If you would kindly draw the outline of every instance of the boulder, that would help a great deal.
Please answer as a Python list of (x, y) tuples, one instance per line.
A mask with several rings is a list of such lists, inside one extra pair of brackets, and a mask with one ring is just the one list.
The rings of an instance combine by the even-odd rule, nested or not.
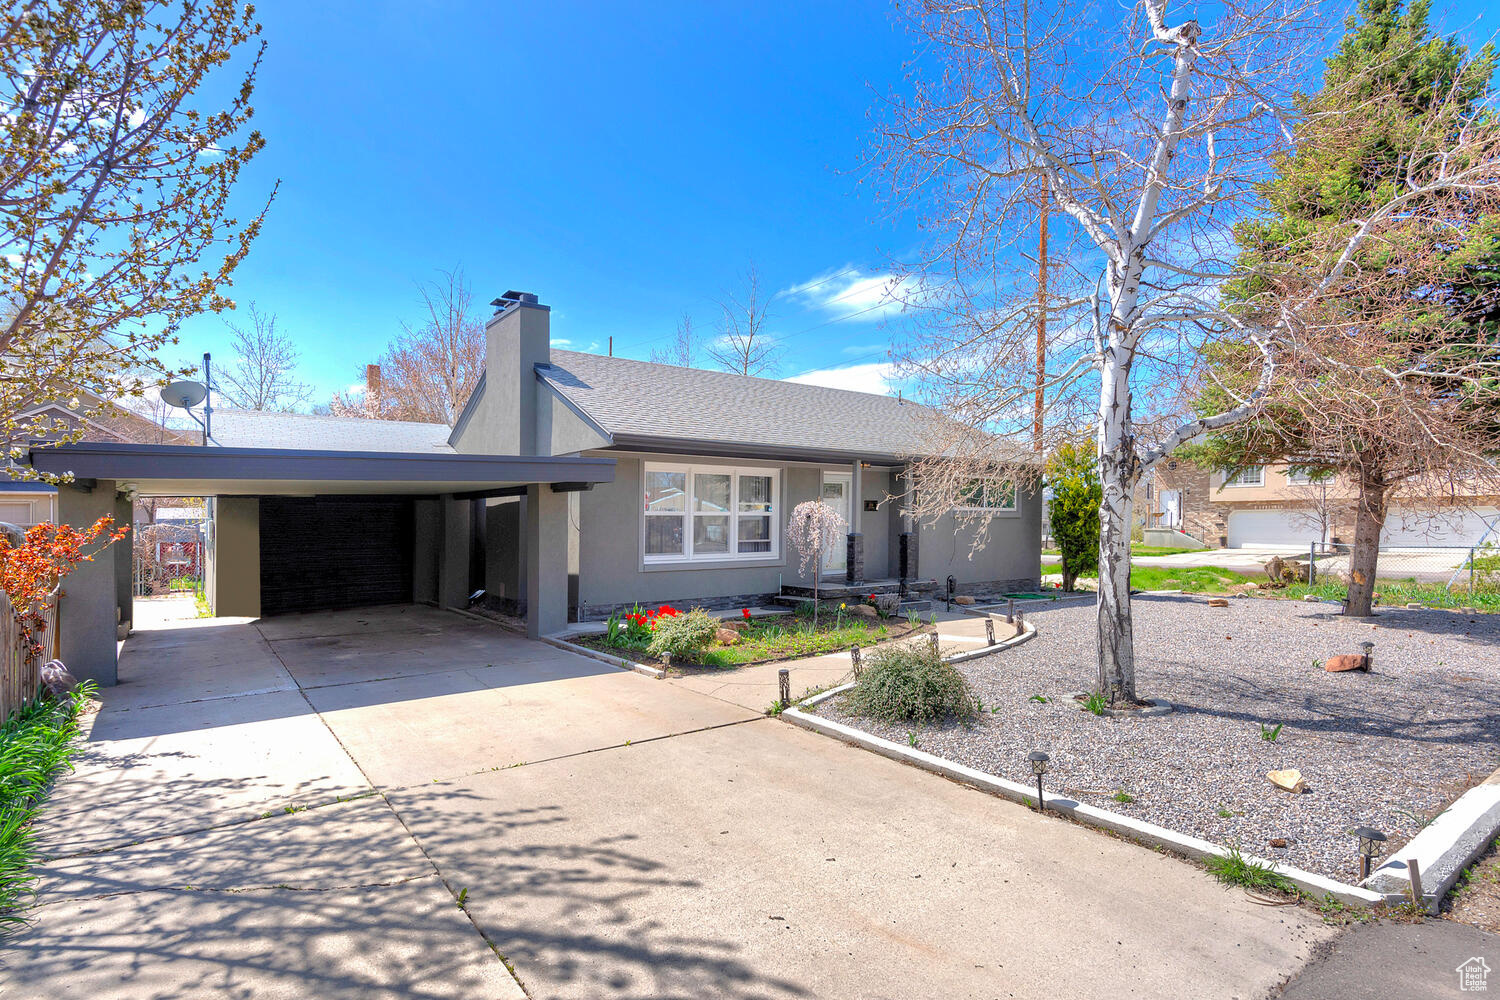
[(864, 617), (871, 618), (879, 618), (879, 613), (874, 606), (866, 604), (858, 604), (850, 607), (851, 613)]
[(1259, 584), (1253, 581), (1251, 581), (1245, 584), (1245, 590), (1255, 590), (1259, 589)]
[(958, 595), (953, 598), (954, 603), (965, 606), (967, 606), (975, 604), (975, 597), (968, 595)]
[(894, 615), (898, 610), (901, 599), (899, 594), (877, 594), (874, 603), (876, 608), (882, 613), (888, 615)]
[(54, 699), (62, 699), (73, 691), (77, 687), (78, 681), (66, 668), (60, 660), (54, 659), (45, 663), (40, 669), (40, 680)]
[(715, 637), (716, 641), (724, 645), (732, 645), (736, 644), (740, 641), (741, 637), (738, 631), (729, 627), (721, 627), (716, 630)]
[(1209, 607), (1217, 607), (1221, 608), (1229, 606), (1229, 602), (1227, 599), (1219, 598), (1211, 598), (1206, 602)]
[(1280, 556), (1273, 556), (1263, 564), (1263, 568), (1272, 584), (1279, 585), (1282, 583), (1282, 575), (1283, 561)]
[(1318, 603), (1321, 599), (1317, 595), (1311, 594), (1305, 594), (1302, 598), (1304, 602), (1311, 603)]
[(1367, 658), (1361, 654), (1340, 654), (1329, 658), (1324, 662), (1323, 667), (1325, 671), (1330, 672), (1363, 671), (1368, 672), (1369, 666)]
[(1286, 769), (1267, 772), (1267, 777), (1277, 788), (1296, 794), (1303, 794), (1306, 790), (1306, 783), (1302, 778), (1299, 771), (1295, 769)]

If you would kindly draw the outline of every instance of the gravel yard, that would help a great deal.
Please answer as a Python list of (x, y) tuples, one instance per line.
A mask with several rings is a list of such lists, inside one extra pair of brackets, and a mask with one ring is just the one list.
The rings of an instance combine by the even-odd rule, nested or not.
[[(985, 709), (978, 725), (895, 726), (845, 715), (839, 698), (818, 707), (823, 715), (904, 744), (914, 731), (921, 749), (1013, 780), (1032, 781), (1025, 757), (1034, 748), (1051, 754), (1048, 789), (1097, 805), (1347, 882), (1358, 877), (1349, 827), (1366, 823), (1386, 832), (1394, 849), (1465, 788), (1500, 767), (1500, 615), (1469, 616), (1439, 611), (1382, 610), (1374, 620), (1342, 619), (1334, 605), (1257, 599), (1233, 599), (1228, 608), (1212, 608), (1192, 598), (1137, 598), (1135, 630), (1139, 694), (1171, 700), (1176, 711), (1161, 717), (1114, 720), (1085, 713), (1066, 694), (1095, 687), (1097, 674), (1093, 661), (1093, 604), (1028, 611), (1039, 636), (1010, 651), (960, 665)], [(1373, 672), (1329, 673), (1314, 665), (1333, 654), (1355, 652), (1366, 639), (1375, 643)], [(1282, 767), (1299, 769), (1310, 790), (1297, 796), (1272, 787), (1265, 773)], [(1285, 724), (1275, 742), (1262, 739), (1262, 724)]]

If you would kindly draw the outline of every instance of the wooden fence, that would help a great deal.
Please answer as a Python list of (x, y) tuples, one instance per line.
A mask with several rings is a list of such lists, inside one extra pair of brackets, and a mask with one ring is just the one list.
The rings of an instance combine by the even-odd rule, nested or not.
[(23, 645), (22, 629), (9, 598), (0, 592), (0, 721), (4, 720), (36, 694), (40, 683), (40, 666), (58, 654), (58, 600), (55, 592), (47, 601), (44, 615), (45, 627), (38, 638), (43, 648), (42, 653), (30, 654)]

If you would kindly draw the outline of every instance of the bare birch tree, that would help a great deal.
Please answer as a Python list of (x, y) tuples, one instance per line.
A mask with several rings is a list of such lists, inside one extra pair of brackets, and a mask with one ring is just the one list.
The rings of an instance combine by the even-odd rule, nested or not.
[[(908, 267), (922, 282), (923, 329), (900, 351), (905, 370), (966, 434), (955, 444), (939, 443), (944, 460), (917, 463), (913, 508), (921, 515), (952, 506), (966, 476), (1009, 460), (986, 443), (988, 432), (1030, 434), (1035, 375), (1037, 293), (1022, 275), (1042, 204), (1052, 204), (1053, 269), (1048, 274), (1047, 426), (1068, 428), (1085, 415), (1094, 427), (1102, 485), (1097, 642), (1099, 689), (1114, 706), (1138, 703), (1129, 577), (1132, 494), (1142, 475), (1180, 446), (1255, 415), (1287, 359), (1317, 350), (1351, 284), (1379, 281), (1362, 250), (1412, 211), (1450, 195), (1493, 192), (1497, 179), (1494, 151), (1485, 130), (1460, 131), (1447, 157), (1420, 160), (1360, 218), (1337, 231), (1338, 244), (1292, 273), (1278, 268), (1274, 297), (1252, 313), (1224, 302), (1218, 289), (1245, 265), (1233, 257), (1232, 224), (1258, 206), (1258, 186), (1291, 141), (1295, 88), (1306, 79), (1312, 50), (1328, 37), (1313, 1), (1203, 4), (1206, 25), (1158, 0), (1143, 0), (1132, 10), (1007, 0), (917, 0), (901, 10), (922, 48), (903, 93), (883, 103), (871, 167), (900, 209), (915, 210), (927, 221), (931, 252)], [(1166, 421), (1201, 374), (1202, 348), (1219, 340), (1248, 346), (1255, 374), (1223, 410), (1180, 423)]]
[(249, 410), (290, 411), (308, 402), (312, 392), (311, 387), (297, 380), (296, 374), (299, 356), (292, 338), (277, 329), (277, 316), (260, 312), (253, 302), (248, 306), (248, 325), (227, 324), (232, 332), (232, 348), (236, 356), (235, 362), (219, 375), (224, 397), (232, 406)]
[[(242, 169), (264, 145), (259, 133), (248, 130), (259, 51), (253, 8), (230, 0), (140, 0), (32, 0), (13, 4), (0, 21), (0, 206), (0, 293), (7, 307), (0, 328), (0, 428), (7, 440), (56, 435), (73, 440), (78, 430), (54, 424), (21, 426), (18, 415), (50, 401), (98, 400), (84, 415), (106, 412), (115, 400), (134, 394), (141, 370), (170, 377), (156, 357), (186, 317), (232, 305), (221, 291), (262, 227), (263, 204), (242, 221), (231, 214), (230, 197)], [(237, 86), (213, 76), (243, 45), (252, 50)], [(222, 96), (208, 102), (201, 97), (209, 85)]]
[(706, 352), (712, 361), (726, 371), (749, 376), (773, 374), (779, 362), (779, 349), (765, 329), (769, 316), (770, 299), (763, 295), (757, 268), (752, 264), (745, 276), (743, 290), (737, 293), (726, 292), (720, 303), (721, 315), (716, 338), (707, 345)]
[(693, 363), (700, 347), (691, 316), (685, 313), (678, 323), (673, 340), (665, 348), (651, 351), (650, 360), (654, 363), (683, 367), (693, 367)]

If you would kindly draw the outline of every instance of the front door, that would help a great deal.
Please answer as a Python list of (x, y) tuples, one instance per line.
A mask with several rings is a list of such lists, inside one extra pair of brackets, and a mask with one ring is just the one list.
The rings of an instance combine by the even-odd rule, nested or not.
[[(850, 519), (850, 497), (852, 490), (852, 474), (825, 472), (823, 476), (822, 493), (822, 500), (838, 512), (847, 526)], [(847, 567), (847, 547), (841, 539), (826, 555), (823, 564), (823, 573), (825, 577), (832, 576), (845, 577)]]
[(1160, 497), (1162, 515), (1160, 523), (1162, 526), (1181, 530), (1182, 526), (1182, 494), (1180, 490), (1163, 490)]

